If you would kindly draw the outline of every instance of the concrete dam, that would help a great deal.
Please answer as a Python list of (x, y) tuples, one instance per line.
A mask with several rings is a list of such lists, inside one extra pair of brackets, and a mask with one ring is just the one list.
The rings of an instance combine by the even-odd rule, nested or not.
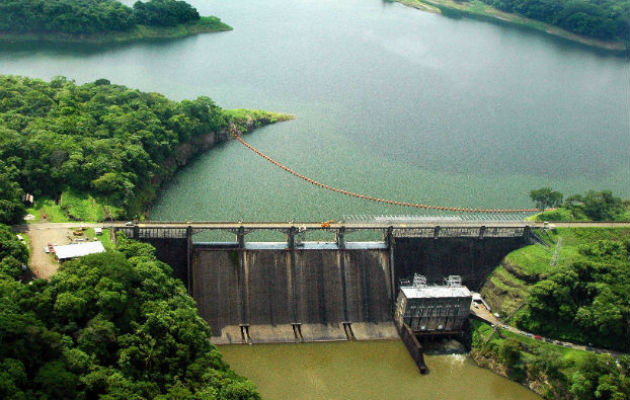
[[(488, 224), (459, 223), (439, 226), (435, 224), (368, 225), (318, 224), (150, 223), (113, 229), (123, 231), (130, 237), (152, 243), (156, 248), (158, 258), (172, 266), (175, 275), (183, 280), (197, 303), (200, 314), (212, 328), (212, 341), (217, 344), (384, 339), (399, 338), (393, 322), (393, 309), (400, 280), (412, 277), (416, 272), (426, 276), (430, 283), (441, 283), (444, 277), (454, 274), (462, 275), (464, 284), (475, 290), (479, 289), (486, 277), (507, 253), (532, 241), (535, 237), (528, 223), (502, 223)], [(207, 230), (219, 230), (234, 233), (236, 240), (232, 242), (194, 242), (193, 235)], [(286, 234), (287, 242), (246, 242), (246, 234), (259, 230), (275, 230)], [(300, 235), (308, 230), (324, 230), (335, 234), (335, 242), (299, 242)], [(382, 241), (349, 242), (344, 239), (347, 233), (368, 230), (382, 233)]]

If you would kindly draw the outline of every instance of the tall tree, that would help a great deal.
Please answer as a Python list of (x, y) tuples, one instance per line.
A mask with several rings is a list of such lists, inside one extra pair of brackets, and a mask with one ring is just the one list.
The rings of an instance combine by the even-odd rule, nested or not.
[(543, 211), (548, 208), (558, 207), (562, 202), (563, 194), (557, 191), (553, 191), (550, 187), (543, 187), (543, 188), (532, 190), (530, 192), (530, 197), (535, 203), (537, 208), (541, 209)]

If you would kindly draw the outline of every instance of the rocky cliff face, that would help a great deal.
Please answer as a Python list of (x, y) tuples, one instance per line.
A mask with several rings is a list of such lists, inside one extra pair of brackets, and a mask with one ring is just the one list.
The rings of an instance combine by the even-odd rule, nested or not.
[[(218, 144), (232, 139), (232, 137), (226, 128), (216, 132), (212, 132), (192, 137), (189, 141), (181, 143), (174, 149), (173, 154), (162, 163), (162, 173), (155, 176), (152, 181), (152, 185), (158, 187), (164, 182), (173, 176), (177, 170), (184, 167), (197, 156), (213, 148)], [(240, 121), (240, 126), (245, 128), (245, 132), (248, 133), (259, 127), (265, 126), (274, 122), (271, 118), (267, 117), (254, 118), (249, 115), (244, 121)]]
[[(213, 148), (218, 144), (234, 139), (226, 128), (219, 131), (210, 132), (192, 137), (189, 141), (184, 142), (177, 145), (170, 156), (163, 161), (158, 172), (153, 177), (149, 183), (142, 189), (142, 193), (133, 209), (138, 213), (141, 209), (147, 212), (146, 208), (155, 200), (158, 191), (164, 183), (171, 179), (179, 169), (183, 168), (187, 165), (199, 155)], [(255, 118), (248, 114), (231, 120), (238, 125), (239, 129), (245, 133), (249, 133), (258, 128), (277, 122), (292, 119), (290, 115), (269, 113), (261, 111), (254, 111)]]

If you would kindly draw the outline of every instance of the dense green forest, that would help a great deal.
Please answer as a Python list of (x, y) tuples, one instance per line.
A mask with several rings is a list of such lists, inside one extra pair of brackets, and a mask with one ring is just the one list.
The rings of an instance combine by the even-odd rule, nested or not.
[(481, 292), (494, 311), (521, 329), (547, 337), (626, 352), (630, 351), (630, 297), (630, 230), (626, 228), (564, 228), (538, 231), (539, 236), (549, 247), (538, 244), (526, 246), (509, 253), (487, 279)]
[[(550, 249), (538, 244), (518, 249), (509, 254), (489, 277), (482, 289), (482, 295), (492, 306), (493, 311), (499, 313), (512, 324), (523, 330), (549, 338), (625, 352), (630, 351), (630, 238), (628, 228), (608, 229), (583, 228), (579, 229), (559, 229), (539, 232), (540, 237), (549, 244)], [(630, 399), (630, 358), (627, 354), (615, 360), (611, 355), (573, 349), (526, 337), (500, 328), (473, 321), (472, 355), (478, 363), (526, 384), (547, 399)]]
[(489, 367), (515, 381), (520, 382), (539, 393), (544, 399), (557, 400), (590, 400), (594, 399), (623, 400), (630, 398), (630, 356), (622, 355), (616, 360), (608, 354), (594, 354), (590, 352), (570, 349), (516, 335), (506, 330), (496, 329), (477, 321), (472, 321), (472, 356), (480, 365)]
[(530, 291), (525, 306), (515, 314), (514, 321), (519, 328), (549, 337), (618, 350), (626, 352), (630, 352), (630, 257), (630, 238), (621, 241), (607, 240), (598, 240), (595, 236), (591, 243), (580, 245), (575, 261), (552, 272), (549, 276), (535, 284)]
[(15, 279), (21, 276), (23, 272), (22, 265), (27, 265), (29, 254), (26, 245), (19, 240), (14, 232), (6, 225), (0, 224), (0, 274), (4, 274)]
[(184, 1), (170, 0), (151, 0), (147, 2), (136, 2), (132, 8), (125, 5), (115, 0), (0, 0), (0, 32), (26, 33), (31, 32), (43, 32), (77, 34), (89, 34), (112, 31), (124, 31), (132, 28), (139, 24), (151, 26), (164, 27), (187, 23), (200, 20), (200, 16), (197, 10)]
[(551, 207), (556, 207), (555, 209), (542, 212), (535, 218), (540, 221), (630, 221), (630, 201), (622, 199), (613, 195), (611, 191), (595, 191), (591, 190), (583, 195), (578, 194), (569, 196), (563, 202), (563, 194), (548, 187), (530, 191), (530, 197), (535, 201), (537, 208), (544, 210)]
[(173, 278), (170, 266), (156, 260), (152, 246), (118, 237), (118, 251), (89, 256), (65, 263), (50, 280), (36, 280), (27, 285), (14, 279), (18, 274), (9, 264), (25, 261), (27, 251), (6, 226), (0, 226), (0, 398), (10, 400), (33, 399), (78, 399), (99, 398), (104, 400), (155, 399), (208, 400), (212, 399), (253, 400), (260, 398), (252, 384), (231, 371), (214, 346), (208, 342), (210, 329), (197, 313), (195, 304), (180, 281)]
[(630, 34), (630, 3), (626, 0), (596, 0), (592, 1), (586, 0), (480, 0), (502, 11), (520, 14), (529, 18), (558, 26), (566, 30), (577, 34), (604, 40), (615, 40), (628, 41)]
[[(81, 85), (60, 77), (49, 82), (17, 76), (0, 76), (0, 179), (0, 202), (3, 206), (0, 215), (0, 222), (12, 224), (21, 220), (25, 210), (19, 201), (22, 191), (55, 199), (64, 191), (89, 193), (107, 206), (105, 218), (119, 218), (138, 214), (143, 206), (155, 199), (156, 191), (163, 179), (170, 177), (185, 160), (174, 159), (176, 146), (203, 134), (222, 131), (235, 119), (244, 118), (244, 112), (234, 113), (225, 112), (206, 97), (178, 102), (172, 101), (157, 93), (146, 93), (102, 80)], [(274, 122), (278, 114), (254, 112), (255, 119)], [(201, 151), (195, 147), (190, 152)]]
[(1, 159), (0, 162), (0, 223), (11, 224), (16, 224), (21, 222), (25, 212), (25, 207), (22, 201), (22, 190), (17, 182), (19, 178), (20, 174), (15, 166), (8, 167)]

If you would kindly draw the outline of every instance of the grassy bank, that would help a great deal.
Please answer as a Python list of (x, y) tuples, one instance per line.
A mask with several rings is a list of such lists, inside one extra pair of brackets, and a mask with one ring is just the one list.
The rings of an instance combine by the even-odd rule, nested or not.
[(521, 336), (474, 320), (471, 324), (472, 338), (472, 348), (471, 355), (477, 364), (520, 383), (547, 399), (583, 399), (598, 398), (621, 399), (630, 395), (630, 379), (629, 375), (630, 359), (627, 355), (621, 356), (616, 362), (609, 354), (598, 354), (551, 344)]
[(229, 110), (224, 110), (224, 112), (232, 122), (244, 131), (249, 131), (270, 124), (291, 120), (295, 118), (295, 116), (288, 114), (272, 112), (260, 110), (236, 109)]
[(463, 2), (459, 2), (452, 0), (395, 0), (399, 3), (426, 11), (441, 13), (446, 16), (455, 17), (459, 17), (466, 16), (482, 20), (515, 25), (543, 32), (591, 47), (622, 54), (628, 52), (625, 42), (609, 42), (577, 35), (562, 29), (556, 26), (538, 21), (515, 14), (501, 11), (478, 0), (474, 0)]
[(121, 208), (113, 206), (102, 200), (96, 198), (89, 194), (69, 190), (62, 193), (58, 201), (44, 197), (37, 199), (34, 205), (26, 210), (28, 213), (33, 215), (34, 219), (28, 221), (29, 223), (46, 222), (68, 222), (72, 221), (99, 222), (105, 220), (113, 220), (120, 219), (124, 212)]
[(489, 277), (480, 292), (492, 307), (494, 311), (509, 319), (517, 311), (525, 305), (530, 291), (535, 284), (545, 279), (552, 273), (570, 265), (574, 262), (585, 257), (579, 253), (580, 247), (601, 240), (621, 241), (630, 235), (630, 230), (623, 228), (606, 229), (586, 228), (573, 229), (561, 228), (551, 231), (547, 231), (540, 236), (549, 244), (549, 248), (538, 244), (526, 246), (509, 253)]
[(81, 34), (77, 35), (61, 33), (18, 33), (0, 32), (0, 40), (8, 42), (39, 42), (62, 43), (79, 43), (96, 44), (119, 43), (144, 40), (169, 39), (181, 38), (193, 35), (204, 33), (226, 31), (234, 29), (223, 22), (217, 17), (211, 16), (209, 17), (202, 17), (196, 21), (169, 27), (164, 27), (141, 25), (137, 25), (133, 28), (127, 31), (115, 31), (92, 34)]

